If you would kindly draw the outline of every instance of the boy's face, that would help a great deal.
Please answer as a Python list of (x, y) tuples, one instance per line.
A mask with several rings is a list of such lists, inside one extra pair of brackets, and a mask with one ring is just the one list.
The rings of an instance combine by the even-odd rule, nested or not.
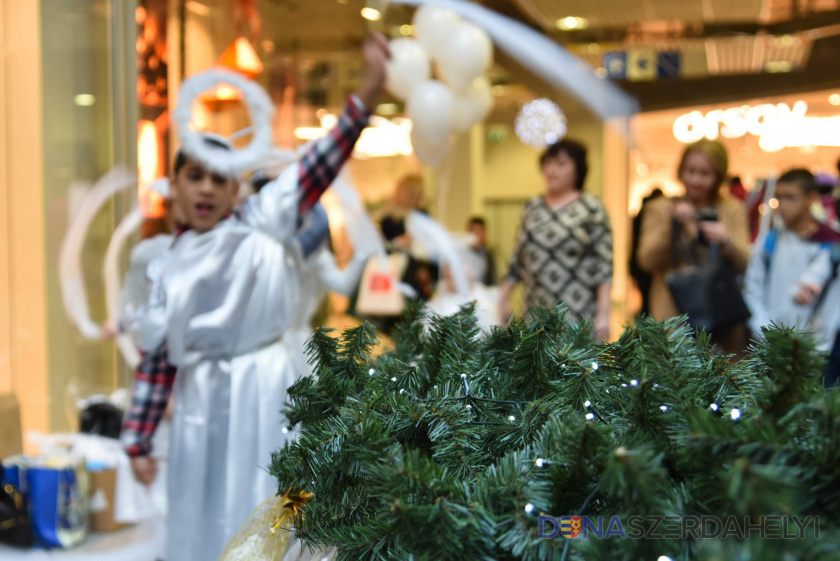
[(811, 205), (817, 197), (817, 193), (807, 193), (799, 183), (795, 182), (781, 182), (777, 184), (776, 193), (776, 197), (778, 201), (778, 212), (785, 224), (789, 226), (793, 223), (809, 215)]
[(186, 222), (189, 226), (199, 232), (206, 232), (213, 228), (233, 207), (238, 195), (239, 183), (234, 179), (210, 172), (200, 163), (188, 158), (186, 163), (178, 172), (172, 182), (175, 202), (179, 218)]
[(485, 228), (482, 224), (478, 223), (471, 223), (469, 226), (469, 232), (475, 236), (476, 240), (474, 247), (484, 247), (486, 244), (486, 232)]

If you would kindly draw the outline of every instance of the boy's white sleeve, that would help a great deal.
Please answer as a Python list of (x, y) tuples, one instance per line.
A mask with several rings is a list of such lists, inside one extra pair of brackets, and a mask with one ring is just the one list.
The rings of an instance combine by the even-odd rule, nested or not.
[(764, 243), (765, 235), (758, 239), (753, 248), (745, 276), (744, 299), (751, 313), (749, 321), (749, 326), (754, 335), (761, 334), (760, 327), (771, 324), (771, 316), (769, 306), (769, 289), (767, 264), (765, 260)]
[(325, 249), (311, 259), (312, 267), (317, 276), (329, 290), (346, 296), (350, 296), (360, 280), (369, 256), (360, 254), (354, 256), (348, 265), (344, 270), (339, 269), (334, 256), (330, 251)]
[(298, 165), (291, 165), (277, 178), (266, 185), (256, 194), (250, 196), (238, 210), (239, 216), (245, 223), (284, 244), (291, 242), (297, 229), (297, 222), (299, 203), (298, 174)]
[(822, 288), (829, 280), (832, 274), (831, 253), (830, 249), (823, 249), (811, 263), (804, 273), (798, 278), (798, 284), (813, 284)]

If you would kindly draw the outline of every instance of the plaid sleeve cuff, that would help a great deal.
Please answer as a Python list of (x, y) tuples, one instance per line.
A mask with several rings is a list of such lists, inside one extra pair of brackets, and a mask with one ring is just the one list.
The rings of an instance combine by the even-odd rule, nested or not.
[(357, 141), (368, 124), (370, 112), (358, 97), (354, 95), (349, 97), (342, 114), (337, 123), (326, 136), (317, 141), (306, 153), (299, 163), (299, 175), (300, 199), (298, 213), (302, 215), (312, 208), (326, 189), (331, 185), (346, 162), (351, 156)]

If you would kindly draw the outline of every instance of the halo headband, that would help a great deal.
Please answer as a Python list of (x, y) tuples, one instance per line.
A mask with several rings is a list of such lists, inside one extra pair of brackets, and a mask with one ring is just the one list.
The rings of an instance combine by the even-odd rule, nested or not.
[[(223, 175), (237, 177), (260, 166), (271, 152), (273, 133), (271, 127), (271, 120), (274, 110), (271, 100), (262, 87), (237, 73), (216, 68), (193, 76), (184, 81), (179, 91), (179, 102), (174, 114), (181, 143), (180, 151), (200, 162), (212, 171)], [(208, 136), (216, 136), (194, 130), (191, 125), (192, 117), (192, 105), (201, 94), (221, 84), (228, 84), (241, 90), (252, 124), (247, 131), (253, 133), (252, 139), (245, 148), (228, 150), (215, 147), (205, 141)]]

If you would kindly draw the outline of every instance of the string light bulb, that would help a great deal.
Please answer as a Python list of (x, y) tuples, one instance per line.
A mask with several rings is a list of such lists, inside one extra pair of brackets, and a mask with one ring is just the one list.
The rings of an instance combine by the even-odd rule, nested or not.
[(595, 417), (593, 413), (587, 413), (585, 417), (586, 419), (586, 420), (590, 421), (594, 419), (594, 417)]
[(709, 409), (715, 412), (719, 411), (719, 407), (716, 403), (712, 403), (709, 407)]
[(536, 467), (540, 468), (544, 467), (545, 463), (545, 460), (542, 458), (538, 458), (535, 462)]
[(529, 503), (524, 507), (525, 512), (529, 514), (530, 514), (534, 511), (534, 507), (533, 504)]
[(732, 420), (737, 420), (741, 417), (741, 413), (739, 409), (735, 408), (733, 408), (730, 413), (730, 416)]

